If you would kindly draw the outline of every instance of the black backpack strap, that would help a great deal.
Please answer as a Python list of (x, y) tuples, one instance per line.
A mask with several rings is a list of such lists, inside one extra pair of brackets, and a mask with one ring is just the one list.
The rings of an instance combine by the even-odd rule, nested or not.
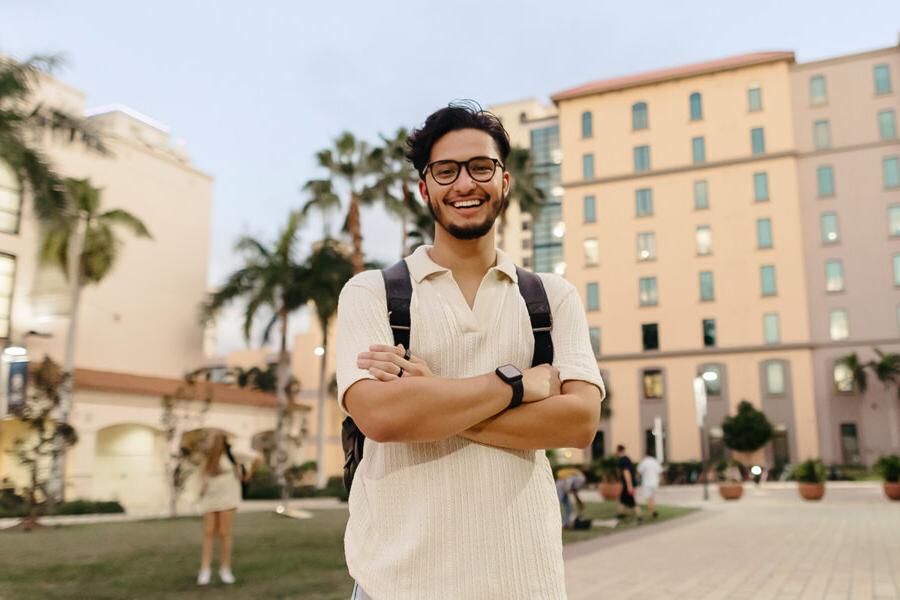
[(394, 339), (394, 345), (403, 344), (404, 349), (409, 349), (410, 333), (410, 309), (412, 290), (410, 274), (405, 260), (402, 259), (390, 267), (382, 270), (385, 286), (388, 316)]
[(543, 283), (538, 275), (516, 266), (519, 291), (525, 301), (528, 310), (534, 338), (534, 351), (532, 363), (532, 367), (542, 364), (552, 364), (554, 353), (551, 335), (552, 327), (552, 316), (549, 301)]

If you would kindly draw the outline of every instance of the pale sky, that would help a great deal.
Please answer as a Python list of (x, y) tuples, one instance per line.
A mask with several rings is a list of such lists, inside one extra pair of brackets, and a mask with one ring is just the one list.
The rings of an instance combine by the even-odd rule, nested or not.
[[(273, 1), (252, 3), (229, 0), (157, 1), (148, 4), (93, 0), (0, 0), (0, 51), (21, 58), (37, 53), (64, 52), (68, 66), (56, 76), (86, 93), (89, 106), (122, 103), (170, 126), (174, 140), (184, 139), (195, 166), (215, 177), (208, 284), (216, 285), (239, 264), (231, 248), (243, 233), (270, 239), (283, 224), (290, 209), (302, 206), (301, 184), (320, 175), (313, 157), (344, 129), (375, 143), (378, 134), (420, 124), (429, 113), (456, 98), (472, 98), (486, 105), (533, 97), (545, 100), (551, 93), (589, 81), (755, 51), (794, 50), (799, 62), (896, 45), (900, 31), (900, 1), (764, 0), (752, 3), (721, 0), (618, 2), (601, 1), (499, 2), (456, 0), (452, 2), (368, 1), (334, 3)], [(364, 229), (378, 234), (364, 238), (368, 257), (391, 263), (399, 258), (399, 225), (378, 212), (363, 215)], [(238, 320), (230, 313), (219, 326), (221, 352), (243, 347)], [(302, 233), (303, 248), (320, 236), (321, 225), (313, 220)], [(303, 329), (305, 319), (300, 316), (292, 329)]]

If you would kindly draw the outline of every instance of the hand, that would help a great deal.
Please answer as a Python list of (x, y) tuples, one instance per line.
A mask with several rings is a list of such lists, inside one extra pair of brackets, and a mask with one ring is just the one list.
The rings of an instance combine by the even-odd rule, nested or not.
[(402, 377), (419, 376), (429, 377), (433, 376), (426, 362), (420, 357), (411, 355), (408, 360), (404, 359), (405, 349), (401, 343), (396, 346), (382, 345), (372, 345), (369, 352), (363, 352), (358, 355), (357, 362), (357, 368), (366, 369), (380, 381), (389, 381), (398, 379), (401, 367), (403, 371)]
[(628, 485), (627, 488), (628, 494), (633, 496), (635, 495), (635, 491), (633, 486), (632, 485)]
[(559, 377), (559, 369), (547, 364), (542, 364), (523, 371), (523, 385), (524, 391), (523, 402), (530, 402), (539, 401), (552, 396), (561, 394), (561, 383)]

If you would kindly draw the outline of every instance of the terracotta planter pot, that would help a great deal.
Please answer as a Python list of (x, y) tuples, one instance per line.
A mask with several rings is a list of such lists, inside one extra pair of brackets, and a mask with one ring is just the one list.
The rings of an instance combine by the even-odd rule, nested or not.
[(620, 482), (601, 482), (599, 485), (599, 490), (601, 495), (604, 500), (618, 500), (624, 485)]
[(884, 482), (883, 486), (885, 494), (889, 499), (895, 501), (900, 500), (900, 482)]
[(808, 483), (800, 482), (798, 488), (800, 495), (806, 500), (820, 500), (825, 494), (825, 483)]
[(718, 487), (721, 497), (725, 500), (737, 500), (741, 498), (743, 493), (743, 485), (740, 483), (730, 482), (732, 483), (719, 483)]

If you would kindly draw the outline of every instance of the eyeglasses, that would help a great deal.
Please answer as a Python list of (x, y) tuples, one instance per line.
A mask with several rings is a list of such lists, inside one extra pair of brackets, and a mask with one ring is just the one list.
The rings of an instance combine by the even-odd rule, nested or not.
[(467, 161), (443, 160), (433, 162), (427, 165), (423, 171), (423, 177), (430, 170), (433, 178), (439, 185), (449, 185), (454, 183), (458, 178), (463, 166), (472, 180), (482, 183), (490, 181), (495, 174), (497, 166), (503, 169), (503, 165), (498, 159), (480, 156), (471, 158)]

